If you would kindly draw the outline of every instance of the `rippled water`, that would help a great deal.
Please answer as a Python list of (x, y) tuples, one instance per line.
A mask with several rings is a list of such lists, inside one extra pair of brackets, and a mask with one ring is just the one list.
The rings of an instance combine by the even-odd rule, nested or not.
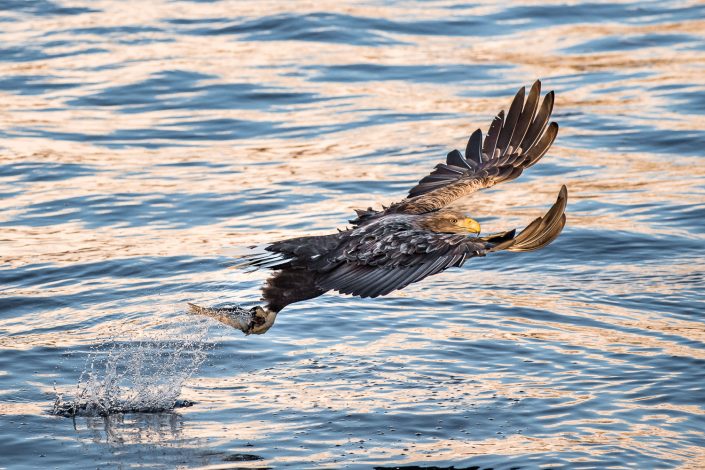
[[(154, 2), (5, 0), (0, 11), (0, 467), (317, 467), (414, 465), (506, 468), (705, 467), (705, 245), (705, 6), (697, 2), (540, 3), (378, 2)], [(562, 182), (569, 186), (568, 224), (562, 236), (546, 250), (526, 254), (500, 253), (433, 277), (384, 298), (367, 300), (331, 294), (286, 308), (268, 334), (256, 337), (214, 325), (199, 347), (207, 358), (182, 389), (179, 397), (196, 405), (166, 413), (67, 418), (50, 415), (56, 391), (74, 390), (91, 354), (125, 331), (140, 351), (138, 333), (179, 345), (196, 327), (184, 304), (256, 303), (265, 273), (249, 274), (227, 268), (232, 247), (342, 228), (355, 208), (394, 202), (452, 148), (463, 148), (468, 134), (508, 106), (515, 91), (539, 78), (556, 93), (555, 118), (562, 128), (550, 154), (518, 180), (478, 194), (460, 204), (482, 222), (486, 233), (524, 225), (551, 205)]]

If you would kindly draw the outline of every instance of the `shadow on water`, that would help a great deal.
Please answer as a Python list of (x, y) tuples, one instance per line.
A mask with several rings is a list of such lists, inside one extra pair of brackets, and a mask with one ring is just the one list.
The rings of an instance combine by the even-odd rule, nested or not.
[(128, 404), (116, 403), (109, 406), (103, 406), (97, 407), (92, 403), (82, 402), (79, 400), (66, 403), (57, 398), (57, 402), (51, 412), (51, 414), (64, 417), (89, 416), (101, 416), (105, 417), (120, 414), (155, 414), (167, 412), (175, 409), (193, 406), (193, 402), (186, 400), (177, 400), (164, 406), (157, 406), (146, 404)]
[[(109, 465), (130, 462), (137, 464), (146, 458), (158, 461), (160, 466), (179, 466), (185, 463), (203, 465), (221, 465), (225, 463), (255, 463), (264, 461), (265, 457), (248, 451), (247, 443), (237, 453), (210, 449), (206, 440), (190, 437), (186, 429), (187, 424), (182, 416), (175, 412), (162, 412), (160, 413), (119, 413), (106, 416), (74, 417), (73, 425), (76, 438), (83, 442), (84, 450), (92, 454), (99, 448), (99, 454), (93, 456), (104, 461)], [(255, 466), (248, 465), (247, 468), (272, 468), (267, 466)]]

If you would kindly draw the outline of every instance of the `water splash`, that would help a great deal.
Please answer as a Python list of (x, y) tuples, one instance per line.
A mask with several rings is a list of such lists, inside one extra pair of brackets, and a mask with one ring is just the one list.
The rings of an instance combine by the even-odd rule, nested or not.
[(57, 391), (52, 414), (64, 416), (105, 416), (118, 413), (151, 413), (167, 411), (180, 407), (191, 406), (193, 402), (179, 399), (183, 385), (197, 370), (205, 359), (208, 345), (205, 341), (208, 331), (207, 321), (196, 322), (192, 320), (188, 322), (192, 330), (185, 332), (182, 327), (163, 325), (156, 329), (134, 329), (121, 333), (112, 333), (110, 337), (93, 348), (87, 359), (85, 368), (78, 380), (75, 393), (67, 394)]

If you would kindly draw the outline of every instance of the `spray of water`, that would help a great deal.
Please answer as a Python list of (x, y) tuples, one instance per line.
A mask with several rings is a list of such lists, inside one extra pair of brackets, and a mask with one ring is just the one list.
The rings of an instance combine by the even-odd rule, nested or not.
[(57, 393), (53, 413), (64, 416), (105, 416), (117, 413), (170, 411), (176, 407), (191, 406), (191, 402), (179, 398), (183, 385), (197, 370), (206, 357), (208, 345), (205, 341), (208, 331), (207, 321), (195, 321), (190, 317), (190, 331), (184, 331), (184, 326), (160, 326), (156, 328), (135, 328), (117, 333), (111, 333), (110, 337), (96, 345), (88, 356), (85, 368), (79, 379), (74, 393)]

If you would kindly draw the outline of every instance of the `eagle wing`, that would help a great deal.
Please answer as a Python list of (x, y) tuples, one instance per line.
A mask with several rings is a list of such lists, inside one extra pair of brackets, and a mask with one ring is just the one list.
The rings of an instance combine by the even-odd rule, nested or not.
[(532, 251), (547, 245), (559, 235), (566, 221), (564, 212), (567, 202), (567, 188), (563, 186), (554, 205), (543, 217), (537, 218), (517, 235), (514, 230), (484, 237), (470, 238), (464, 235), (434, 233), (383, 219), (354, 231), (349, 238), (343, 241), (334, 252), (309, 267), (320, 272), (316, 283), (323, 290), (333, 290), (362, 297), (373, 297), (382, 296), (449, 268), (462, 266), (467, 259), (500, 250), (519, 251)]
[(482, 131), (478, 129), (470, 136), (464, 156), (457, 150), (451, 151), (447, 156), (446, 162), (437, 164), (434, 170), (410, 190), (406, 199), (390, 208), (395, 212), (416, 214), (428, 212), (439, 209), (460, 198), (475, 191), (517, 178), (523, 170), (535, 164), (547, 151), (554, 141), (558, 131), (557, 123), (549, 121), (554, 102), (554, 91), (547, 93), (539, 107), (541, 84), (538, 80), (532, 86), (526, 99), (524, 86), (517, 92), (506, 115), (503, 110), (496, 116), (490, 126), (487, 136), (483, 139)]

